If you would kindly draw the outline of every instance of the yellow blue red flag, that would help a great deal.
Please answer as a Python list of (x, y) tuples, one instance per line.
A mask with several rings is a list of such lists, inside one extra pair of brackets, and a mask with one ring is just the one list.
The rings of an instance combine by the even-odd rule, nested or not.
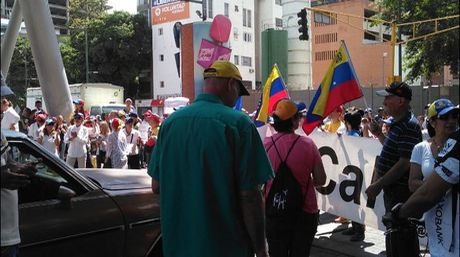
[(340, 47), (330, 65), (308, 109), (305, 121), (302, 127), (307, 135), (311, 133), (322, 121), (326, 117), (339, 106), (345, 103), (356, 99), (362, 97), (362, 92), (360, 88), (358, 79), (355, 72), (344, 41), (342, 41)]
[(257, 127), (261, 126), (267, 123), (269, 115), (272, 113), (277, 102), (282, 99), (290, 98), (286, 87), (283, 80), (280, 72), (276, 64), (273, 67), (271, 72), (265, 83), (255, 116), (254, 121)]

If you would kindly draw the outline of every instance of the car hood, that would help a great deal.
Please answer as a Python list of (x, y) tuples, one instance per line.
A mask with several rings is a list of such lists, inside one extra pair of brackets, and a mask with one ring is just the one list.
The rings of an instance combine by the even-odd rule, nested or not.
[(109, 190), (123, 190), (138, 189), (151, 188), (151, 177), (147, 173), (146, 169), (140, 170), (118, 169), (77, 169), (80, 173), (98, 184), (102, 189)]

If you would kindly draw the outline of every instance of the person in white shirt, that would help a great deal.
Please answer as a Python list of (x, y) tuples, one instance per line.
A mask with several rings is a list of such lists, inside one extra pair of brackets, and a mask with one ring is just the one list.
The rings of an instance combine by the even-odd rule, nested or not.
[(124, 131), (127, 141), (128, 163), (128, 168), (131, 169), (140, 169), (140, 164), (139, 149), (142, 144), (142, 140), (139, 131), (133, 128), (134, 120), (132, 117), (128, 117), (126, 120)]
[(35, 119), (35, 122), (29, 127), (28, 136), (32, 138), (33, 140), (37, 141), (39, 137), (41, 131), (43, 130), (45, 121), (46, 121), (47, 116), (44, 114), (38, 114)]
[(11, 103), (8, 99), (4, 98), (1, 101), (1, 110), (3, 114), (1, 122), (1, 126), (2, 128), (6, 128), (12, 130), (19, 131), (19, 125), (18, 123), (20, 119), (20, 117), (17, 113), (12, 107)]
[(55, 122), (53, 118), (48, 118), (45, 123), (45, 126), (38, 139), (38, 142), (44, 146), (48, 151), (55, 155), (59, 157), (59, 153), (58, 149), (60, 144), (60, 137), (58, 133), (56, 132), (55, 127)]
[(89, 133), (87, 128), (82, 125), (84, 115), (81, 113), (76, 113), (73, 115), (75, 124), (70, 127), (67, 131), (64, 137), (64, 141), (69, 144), (66, 162), (73, 167), (76, 160), (78, 163), (78, 168), (85, 168), (86, 166), (87, 149), (86, 145), (88, 141), (88, 137)]

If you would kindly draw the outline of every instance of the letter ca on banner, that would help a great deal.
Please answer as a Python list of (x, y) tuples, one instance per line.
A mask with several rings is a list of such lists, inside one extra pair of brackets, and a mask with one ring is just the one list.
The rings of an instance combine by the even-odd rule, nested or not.
[(371, 184), (373, 172), (377, 157), (381, 151), (381, 144), (376, 140), (367, 138), (353, 137), (343, 135), (339, 137), (335, 134), (320, 132), (314, 132), (310, 136), (314, 141), (320, 152), (328, 180), (326, 185), (317, 189), (317, 193), (318, 205), (321, 210), (348, 218), (360, 223), (365, 224), (378, 229), (384, 230), (384, 226), (381, 222), (381, 218), (385, 212), (383, 202), (383, 193), (380, 193), (375, 202), (369, 201), (365, 192), (366, 188)]

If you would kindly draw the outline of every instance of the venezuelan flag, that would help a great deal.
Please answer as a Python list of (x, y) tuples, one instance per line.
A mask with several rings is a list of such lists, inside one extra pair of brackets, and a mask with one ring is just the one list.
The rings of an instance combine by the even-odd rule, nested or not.
[(324, 118), (328, 116), (331, 112), (339, 106), (345, 103), (359, 98), (363, 95), (359, 85), (358, 79), (355, 72), (344, 41), (342, 41), (339, 49), (335, 57), (331, 63), (326, 74), (323, 79), (309, 107), (303, 127), (303, 129), (307, 135), (313, 131), (315, 127), (319, 125)]
[(268, 116), (273, 112), (275, 104), (281, 99), (290, 98), (286, 87), (282, 78), (279, 70), (276, 64), (273, 67), (271, 72), (265, 83), (261, 97), (259, 101), (258, 108), (256, 113), (254, 122), (258, 127), (265, 124), (268, 120)]

